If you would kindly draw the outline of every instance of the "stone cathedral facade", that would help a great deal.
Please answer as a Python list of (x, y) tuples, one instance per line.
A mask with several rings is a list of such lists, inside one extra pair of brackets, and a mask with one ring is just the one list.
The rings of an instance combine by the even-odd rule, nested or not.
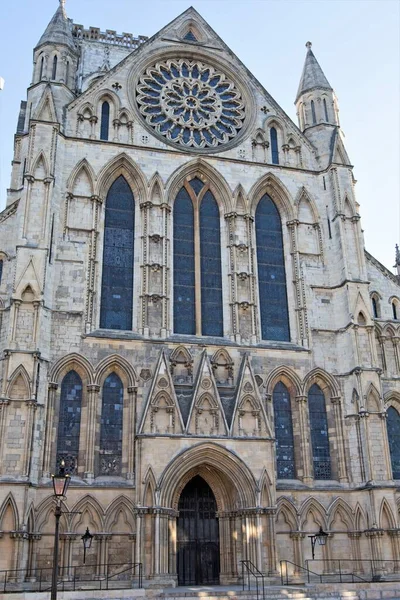
[(341, 135), (337, 99), (309, 44), (295, 102), (300, 123), (296, 125), (197, 12), (191, 7), (150, 39), (80, 26), (67, 17), (63, 0), (33, 52), (33, 75), (18, 121), (8, 203), (0, 219), (0, 569), (51, 568), (54, 528), (51, 476), (63, 460), (72, 479), (61, 522), (61, 566), (72, 568), (83, 563), (80, 537), (88, 526), (94, 537), (87, 564), (142, 562), (146, 585), (238, 582), (245, 558), (274, 579), (284, 558), (301, 567), (311, 554), (309, 538), (321, 526), (330, 536), (316, 558), (378, 559), (387, 574), (400, 557), (400, 279), (365, 251), (351, 163)]

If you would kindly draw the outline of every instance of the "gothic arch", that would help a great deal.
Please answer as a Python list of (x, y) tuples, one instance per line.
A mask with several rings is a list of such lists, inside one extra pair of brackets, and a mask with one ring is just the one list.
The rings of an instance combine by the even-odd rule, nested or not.
[(123, 357), (114, 353), (102, 360), (97, 366), (95, 370), (94, 383), (101, 386), (104, 382), (106, 378), (110, 373), (115, 372), (120, 378), (125, 387), (133, 387), (137, 385), (138, 378), (134, 369), (130, 363)]
[(113, 500), (107, 508), (105, 512), (105, 531), (112, 531), (114, 525), (117, 523), (119, 515), (122, 511), (125, 519), (125, 523), (129, 526), (131, 532), (135, 531), (134, 510), (134, 506), (131, 500), (125, 496), (120, 496)]
[(165, 402), (168, 407), (175, 407), (175, 403), (169, 392), (165, 391), (159, 391), (155, 397), (151, 402), (151, 406), (156, 407), (158, 407), (161, 401), (165, 399)]
[(300, 516), (301, 530), (303, 530), (309, 514), (311, 512), (313, 515), (315, 521), (320, 523), (323, 529), (327, 528), (326, 510), (320, 502), (316, 498), (310, 497), (303, 503), (300, 509)]
[(84, 158), (76, 164), (69, 177), (67, 183), (67, 191), (72, 193), (74, 189), (76, 181), (82, 172), (85, 172), (89, 181), (91, 188), (91, 195), (93, 195), (95, 186), (96, 176), (93, 168), (86, 158)]
[(391, 508), (386, 498), (383, 498), (380, 506), (379, 513), (379, 517), (378, 521), (379, 527), (384, 528), (384, 522), (385, 516), (391, 530), (392, 529), (396, 529), (398, 526), (395, 517)]
[(300, 218), (299, 217), (300, 206), (303, 201), (307, 202), (310, 208), (312, 215), (312, 219), (311, 223), (318, 223), (319, 219), (318, 211), (315, 202), (309, 193), (303, 185), (299, 191), (294, 202), (296, 214), (296, 218)]
[(258, 487), (260, 494), (260, 504), (262, 507), (269, 506), (273, 506), (273, 501), (271, 492), (271, 488), (272, 482), (267, 470), (264, 468), (258, 483)]
[(36, 173), (39, 168), (41, 162), (43, 165), (44, 173), (44, 177), (39, 179), (44, 179), (50, 175), (50, 169), (48, 161), (46, 156), (43, 150), (40, 150), (38, 154), (34, 160), (32, 162), (31, 172), (36, 179)]
[(78, 501), (72, 508), (72, 512), (80, 512), (80, 515), (72, 515), (71, 522), (71, 531), (77, 531), (83, 522), (86, 513), (88, 514), (91, 522), (90, 526), (92, 530), (100, 532), (104, 530), (104, 509), (93, 495), (87, 494)]
[(192, 31), (196, 38), (197, 42), (207, 42), (208, 36), (206, 32), (200, 24), (196, 21), (191, 18), (183, 21), (177, 30), (176, 34), (178, 38), (183, 38), (190, 31)]
[(13, 530), (19, 530), (19, 516), (18, 509), (13, 495), (10, 491), (4, 500), (0, 509), (0, 530), (4, 529), (3, 528), (3, 521), (6, 511), (10, 507), (13, 515), (14, 525)]
[(382, 410), (381, 403), (380, 394), (376, 387), (375, 387), (373, 383), (370, 383), (367, 390), (366, 395), (366, 408), (368, 412), (381, 412)]
[(396, 337), (396, 333), (394, 328), (392, 324), (387, 324), (384, 328), (382, 334), (390, 338)]
[(124, 152), (123, 152), (108, 162), (101, 170), (98, 176), (96, 184), (96, 194), (103, 199), (106, 199), (108, 191), (116, 179), (121, 175), (126, 179), (132, 191), (136, 203), (145, 201), (147, 197), (147, 189), (148, 187), (146, 178), (137, 164)]
[(242, 184), (239, 183), (235, 189), (233, 195), (234, 209), (237, 214), (243, 215), (248, 213), (248, 203), (246, 194)]
[(390, 407), (390, 406), (394, 406), (400, 413), (400, 393), (396, 390), (391, 390), (387, 392), (386, 392), (384, 396), (384, 404), (386, 409)]
[[(182, 451), (173, 458), (163, 472), (158, 483), (160, 491), (160, 505), (177, 509), (180, 493), (186, 483), (196, 474), (200, 474), (209, 484), (220, 503), (218, 507), (219, 510), (228, 509), (234, 499), (231, 495), (223, 493), (230, 490), (236, 492), (237, 498), (237, 508), (256, 505), (255, 493), (257, 486), (253, 475), (243, 461), (232, 452), (212, 442), (198, 443), (189, 449)], [(223, 481), (224, 485), (218, 489), (218, 481)], [(210, 483), (211, 474), (215, 475), (214, 480)]]
[(142, 501), (144, 506), (152, 506), (156, 504), (156, 490), (157, 486), (156, 481), (153, 470), (151, 466), (149, 466), (146, 472), (145, 476), (143, 480), (143, 497)]
[(328, 528), (330, 531), (331, 526), (339, 512), (344, 523), (346, 523), (347, 528), (348, 532), (354, 530), (354, 514), (351, 508), (342, 498), (338, 497), (331, 503), (327, 510), (328, 516)]
[(357, 212), (355, 208), (354, 204), (347, 194), (346, 194), (343, 201), (343, 209), (344, 213), (347, 218), (352, 218), (352, 217), (357, 215)]
[(364, 510), (361, 505), (358, 503), (357, 504), (354, 511), (354, 519), (355, 527), (356, 531), (360, 531), (365, 530), (368, 526), (368, 518)]
[[(181, 345), (174, 349), (170, 355), (169, 359), (171, 363), (178, 363), (193, 364), (193, 357), (190, 352), (185, 346)], [(181, 358), (182, 356), (183, 360)]]
[[(93, 102), (94, 106), (98, 106), (105, 101), (109, 102), (111, 106), (112, 105), (115, 117), (117, 115), (121, 107), (120, 97), (112, 90), (108, 88), (102, 88), (95, 93)], [(112, 120), (109, 121), (112, 122)]]
[(61, 382), (65, 375), (71, 370), (75, 370), (81, 378), (83, 382), (87, 385), (94, 383), (94, 372), (92, 364), (82, 355), (75, 353), (71, 353), (58, 360), (51, 368), (49, 374), (49, 381), (57, 383)]
[(287, 524), (290, 526), (291, 530), (295, 531), (299, 529), (299, 514), (295, 505), (288, 498), (284, 497), (280, 497), (277, 501), (276, 522), (278, 520), (280, 513), (282, 513)]
[(26, 369), (21, 363), (14, 371), (10, 377), (8, 385), (6, 391), (6, 397), (11, 398), (12, 396), (12, 391), (14, 386), (19, 378), (21, 378), (23, 382), (25, 389), (25, 396), (23, 399), (31, 399), (31, 380)]
[(318, 384), (321, 389), (326, 397), (326, 392), (328, 391), (330, 397), (341, 397), (339, 386), (335, 378), (320, 367), (315, 368), (306, 375), (303, 381), (303, 391), (307, 394), (309, 389), (314, 383)]
[(272, 395), (274, 389), (277, 383), (280, 381), (286, 386), (291, 394), (298, 396), (302, 394), (302, 386), (301, 381), (299, 377), (295, 371), (288, 367), (284, 365), (280, 365), (271, 371), (266, 378), (264, 384), (267, 394)]
[(162, 179), (157, 171), (152, 177), (149, 182), (148, 186), (149, 192), (149, 198), (153, 204), (163, 204), (165, 200), (164, 199), (164, 185)]
[(255, 216), (255, 214), (258, 203), (265, 194), (269, 195), (276, 206), (281, 218), (282, 224), (283, 225), (285, 221), (290, 221), (294, 219), (293, 201), (289, 192), (282, 182), (272, 173), (270, 172), (261, 177), (251, 188), (248, 195), (251, 215)]
[[(54, 514), (54, 510), (56, 505), (55, 499), (53, 495), (49, 495), (36, 507), (36, 531), (40, 534)], [(66, 522), (66, 514), (61, 515), (61, 523), (64, 529), (68, 530), (68, 527), (65, 526)], [(69, 512), (69, 507), (64, 501), (63, 504), (62, 509)]]
[[(25, 520), (24, 520), (27, 525), (28, 533), (32, 533), (37, 530), (36, 529), (36, 519), (34, 507), (34, 503), (32, 502), (31, 502), (28, 508), (26, 513)], [(1, 525), (0, 528), (1, 530)]]
[(228, 184), (224, 178), (215, 168), (210, 165), (203, 159), (199, 157), (178, 168), (168, 179), (166, 185), (166, 196), (170, 204), (173, 203), (179, 191), (186, 181), (196, 175), (206, 183), (209, 184), (211, 190), (219, 207), (222, 207), (222, 214), (231, 212), (232, 208), (232, 192)]

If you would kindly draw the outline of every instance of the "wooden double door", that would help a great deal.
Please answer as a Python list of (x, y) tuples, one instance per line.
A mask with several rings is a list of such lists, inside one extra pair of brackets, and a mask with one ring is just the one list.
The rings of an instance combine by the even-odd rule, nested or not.
[(197, 476), (188, 482), (181, 494), (178, 508), (179, 514), (177, 525), (177, 555), (178, 585), (187, 585), (218, 584), (220, 567), (219, 558), (219, 524), (216, 516), (217, 508), (215, 497), (210, 487), (203, 478)]

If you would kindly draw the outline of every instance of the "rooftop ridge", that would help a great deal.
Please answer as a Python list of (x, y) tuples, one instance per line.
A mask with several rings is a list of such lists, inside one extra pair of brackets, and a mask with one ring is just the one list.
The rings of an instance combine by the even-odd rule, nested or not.
[(124, 32), (119, 34), (114, 30), (107, 29), (104, 33), (98, 27), (89, 26), (86, 30), (83, 25), (72, 22), (72, 36), (78, 40), (82, 40), (91, 41), (109, 44), (126, 48), (135, 49), (143, 43), (148, 40), (148, 36), (138, 35), (136, 38), (133, 34)]

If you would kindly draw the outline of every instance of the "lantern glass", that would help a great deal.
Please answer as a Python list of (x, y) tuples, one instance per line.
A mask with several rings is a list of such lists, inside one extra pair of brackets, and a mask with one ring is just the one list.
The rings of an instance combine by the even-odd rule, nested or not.
[(60, 466), (59, 473), (56, 475), (52, 475), (53, 487), (55, 497), (59, 498), (61, 497), (65, 497), (70, 483), (70, 475), (65, 474), (65, 464), (62, 459)]
[(93, 536), (90, 532), (88, 526), (85, 533), (81, 538), (83, 542), (84, 546), (84, 547), (87, 551), (88, 550), (91, 548)]
[(323, 531), (321, 526), (320, 529), (316, 537), (318, 541), (319, 545), (326, 545), (328, 534)]

